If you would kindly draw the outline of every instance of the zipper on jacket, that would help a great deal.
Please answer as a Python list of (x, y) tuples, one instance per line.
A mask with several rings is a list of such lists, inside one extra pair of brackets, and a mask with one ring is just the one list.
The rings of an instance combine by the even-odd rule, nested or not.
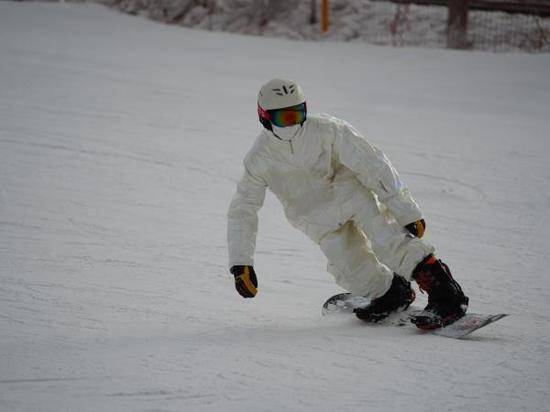
[(294, 154), (294, 150), (293, 147), (292, 140), (289, 140), (289, 142), (291, 154)]

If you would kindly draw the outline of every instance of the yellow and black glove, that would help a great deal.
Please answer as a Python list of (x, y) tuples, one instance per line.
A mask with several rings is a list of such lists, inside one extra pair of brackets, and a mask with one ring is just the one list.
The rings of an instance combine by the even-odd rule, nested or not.
[(417, 221), (409, 224), (404, 227), (413, 235), (421, 239), (424, 234), (426, 226), (425, 219), (421, 219)]
[(234, 275), (235, 279), (235, 286), (238, 292), (242, 297), (247, 298), (253, 298), (257, 294), (257, 290), (258, 284), (256, 275), (253, 266), (246, 266), (238, 265), (230, 267), (230, 272)]

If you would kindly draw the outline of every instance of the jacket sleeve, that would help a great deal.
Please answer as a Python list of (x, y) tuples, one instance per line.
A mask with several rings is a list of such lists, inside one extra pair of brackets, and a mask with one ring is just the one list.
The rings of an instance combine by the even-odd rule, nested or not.
[(349, 124), (337, 124), (334, 150), (341, 163), (356, 173), (358, 180), (366, 187), (374, 192), (382, 203), (386, 205), (399, 224), (403, 226), (421, 219), (421, 213), (418, 205), (399, 176), (396, 170), (382, 151), (370, 143)]
[(253, 265), (253, 257), (255, 248), (258, 223), (258, 210), (262, 207), (265, 197), (265, 192), (267, 185), (264, 180), (253, 173), (245, 160), (245, 172), (237, 187), (237, 190), (231, 202), (228, 213), (228, 242), (229, 266), (240, 265)]

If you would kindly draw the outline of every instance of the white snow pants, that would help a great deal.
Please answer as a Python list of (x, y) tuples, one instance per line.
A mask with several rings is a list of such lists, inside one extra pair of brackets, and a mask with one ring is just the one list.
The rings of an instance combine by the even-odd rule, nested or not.
[(434, 247), (422, 240), (412, 236), (395, 222), (389, 222), (382, 213), (375, 198), (371, 195), (352, 219), (338, 230), (327, 235), (320, 242), (321, 249), (329, 261), (327, 270), (333, 275), (337, 284), (353, 294), (367, 296), (372, 299), (382, 296), (390, 287), (394, 272), (404, 277), (410, 281), (415, 267), (428, 255), (434, 252)]

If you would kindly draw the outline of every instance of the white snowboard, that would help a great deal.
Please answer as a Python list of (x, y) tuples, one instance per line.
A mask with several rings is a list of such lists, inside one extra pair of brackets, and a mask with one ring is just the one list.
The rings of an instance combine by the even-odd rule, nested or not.
[[(506, 314), (500, 314), (492, 315), (473, 313), (467, 313), (466, 315), (452, 324), (441, 328), (429, 331), (422, 331), (418, 328), (419, 332), (433, 334), (446, 337), (458, 339), (466, 336), (473, 332), (508, 315)], [(349, 293), (342, 293), (333, 296), (326, 301), (321, 309), (324, 316), (340, 313), (353, 313), (355, 308), (366, 306), (369, 302), (368, 298), (360, 296), (353, 296)], [(410, 317), (423, 309), (411, 305), (407, 310), (390, 315), (385, 319), (377, 323), (378, 325), (411, 326), (415, 327), (410, 321)]]

